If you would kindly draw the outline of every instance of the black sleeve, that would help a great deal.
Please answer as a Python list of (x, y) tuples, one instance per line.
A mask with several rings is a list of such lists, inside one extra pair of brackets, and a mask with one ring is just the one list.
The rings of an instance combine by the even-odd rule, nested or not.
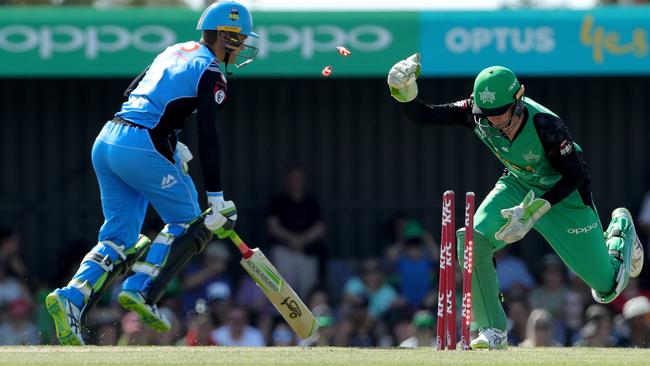
[(547, 158), (552, 166), (562, 175), (562, 178), (548, 191), (540, 198), (547, 200), (552, 206), (565, 198), (585, 182), (588, 178), (586, 167), (581, 155), (576, 149), (571, 138), (564, 122), (559, 118), (555, 116), (541, 113), (534, 116), (534, 124)]
[(458, 101), (453, 103), (434, 105), (428, 105), (416, 98), (413, 101), (405, 103), (399, 103), (404, 117), (408, 120), (419, 125), (455, 125), (467, 127), (473, 129), (475, 124), (474, 123), (473, 116), (471, 112), (473, 103), (471, 98)]
[(139, 83), (144, 77), (147, 71), (149, 70), (150, 66), (147, 66), (131, 83), (127, 88), (123, 94), (124, 97), (128, 98), (131, 92), (136, 88)]
[(203, 74), (199, 82), (197, 95), (198, 99), (198, 122), (199, 144), (198, 148), (201, 167), (203, 172), (205, 189), (210, 192), (218, 192), (223, 190), (221, 176), (220, 151), (220, 145), (217, 126), (218, 115), (227, 94), (227, 85), (225, 80), (217, 65), (210, 65)]

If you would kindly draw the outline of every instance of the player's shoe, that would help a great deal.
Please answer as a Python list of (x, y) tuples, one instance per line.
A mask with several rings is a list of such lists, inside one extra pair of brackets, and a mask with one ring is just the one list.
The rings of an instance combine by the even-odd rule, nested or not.
[(639, 276), (642, 270), (644, 262), (644, 249), (638, 237), (635, 232), (634, 234), (636, 238), (632, 250), (632, 254), (630, 270), (630, 277), (635, 278)]
[(507, 332), (494, 328), (484, 328), (480, 330), (478, 337), (471, 341), (470, 345), (471, 349), (476, 350), (482, 350), (507, 349)]
[(155, 304), (154, 305), (148, 304), (143, 296), (138, 292), (123, 290), (118, 295), (118, 302), (126, 309), (133, 311), (138, 314), (142, 321), (151, 328), (159, 332), (165, 332), (171, 330), (171, 324), (167, 318), (163, 315)]
[[(609, 255), (619, 261), (620, 265), (617, 271), (616, 278), (616, 286), (613, 292), (607, 294), (603, 294), (592, 289), (592, 295), (595, 301), (606, 304), (614, 300), (626, 287), (630, 278), (638, 277), (642, 270), (644, 259), (643, 247), (636, 232), (630, 212), (624, 208), (617, 208), (612, 213), (612, 223), (605, 233), (607, 240)], [(612, 224), (618, 221), (618, 227), (612, 229)]]
[(81, 334), (80, 311), (75, 305), (55, 290), (55, 291), (47, 295), (45, 302), (48, 311), (54, 321), (56, 331), (56, 335), (61, 345), (72, 345), (79, 346), (85, 344)]

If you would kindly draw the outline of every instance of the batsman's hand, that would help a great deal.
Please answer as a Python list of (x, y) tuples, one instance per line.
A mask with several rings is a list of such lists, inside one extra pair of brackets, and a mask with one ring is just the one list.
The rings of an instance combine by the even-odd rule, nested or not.
[(205, 218), (204, 221), (205, 226), (215, 234), (220, 239), (224, 239), (228, 237), (230, 231), (234, 229), (237, 218), (237, 213), (235, 205), (233, 201), (224, 201), (223, 192), (207, 192), (208, 201), (211, 211)]
[(178, 158), (181, 162), (183, 170), (186, 174), (189, 172), (189, 167), (188, 163), (193, 159), (193, 155), (189, 149), (186, 145), (179, 141), (177, 141), (176, 148), (176, 153)]
[(409, 102), (416, 98), (418, 91), (416, 80), (421, 72), (420, 56), (418, 52), (404, 60), (398, 62), (391, 68), (388, 74), (387, 81), (391, 94), (391, 96), (400, 102)]
[(540, 217), (550, 210), (551, 206), (549, 202), (540, 198), (535, 198), (535, 194), (531, 189), (520, 204), (511, 208), (501, 210), (501, 216), (509, 221), (494, 235), (497, 240), (502, 240), (509, 244), (522, 239)]

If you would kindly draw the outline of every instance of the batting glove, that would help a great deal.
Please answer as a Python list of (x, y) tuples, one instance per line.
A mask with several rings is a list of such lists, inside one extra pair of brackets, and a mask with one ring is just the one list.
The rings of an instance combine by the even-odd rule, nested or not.
[(540, 198), (535, 198), (535, 194), (531, 189), (520, 204), (511, 208), (501, 210), (501, 216), (509, 221), (494, 235), (496, 239), (504, 241), (508, 244), (515, 242), (522, 239), (540, 217), (550, 210), (551, 206), (549, 202)]
[(193, 155), (189, 149), (186, 145), (179, 141), (177, 141), (176, 148), (176, 153), (178, 158), (181, 162), (183, 170), (186, 174), (187, 174), (189, 170), (189, 166), (188, 163), (193, 159)]
[(207, 192), (208, 201), (211, 211), (205, 218), (204, 221), (205, 226), (221, 239), (224, 239), (228, 237), (230, 231), (234, 229), (237, 218), (237, 213), (235, 205), (233, 201), (224, 201), (223, 192)]
[(388, 74), (387, 81), (391, 94), (391, 96), (400, 102), (409, 102), (416, 98), (418, 91), (416, 80), (420, 73), (421, 68), (419, 52), (403, 60), (398, 62), (391, 68)]

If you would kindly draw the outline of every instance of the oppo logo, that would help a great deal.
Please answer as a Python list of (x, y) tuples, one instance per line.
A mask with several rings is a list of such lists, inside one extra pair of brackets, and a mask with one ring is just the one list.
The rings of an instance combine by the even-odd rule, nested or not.
[(547, 53), (553, 51), (556, 45), (553, 28), (549, 27), (490, 27), (492, 28), (482, 27), (467, 28), (461, 27), (456, 27), (449, 30), (445, 35), (445, 44), (448, 50), (454, 53), (465, 53), (469, 52), (478, 53), (485, 49), (491, 49), (500, 53), (511, 51), (518, 53), (527, 53), (531, 52), (542, 53)]
[(131, 47), (143, 52), (158, 53), (176, 41), (176, 34), (172, 29), (162, 26), (152, 25), (142, 26), (131, 30), (117, 25), (105, 25), (81, 27), (70, 25), (59, 25), (35, 27), (24, 25), (9, 25), (0, 28), (0, 51), (17, 53), (37, 50), (41, 59), (50, 59), (57, 53), (65, 53), (82, 51), (87, 59), (96, 59), (100, 53), (110, 53), (119, 52)]
[(347, 30), (334, 25), (326, 25), (306, 26), (298, 28), (287, 25), (256, 26), (255, 31), (260, 38), (250, 40), (259, 50), (257, 57), (261, 59), (268, 58), (272, 52), (290, 52), (298, 49), (303, 59), (312, 59), (317, 52), (329, 52), (337, 46), (346, 45), (357, 51), (370, 52), (375, 52), (383, 50), (389, 47), (393, 40), (392, 33), (386, 28), (376, 25), (360, 25)]
[(573, 228), (567, 229), (567, 233), (572, 234), (578, 235), (581, 234), (586, 233), (592, 230), (597, 228), (597, 223), (592, 223), (594, 224), (585, 227), (577, 228)]

